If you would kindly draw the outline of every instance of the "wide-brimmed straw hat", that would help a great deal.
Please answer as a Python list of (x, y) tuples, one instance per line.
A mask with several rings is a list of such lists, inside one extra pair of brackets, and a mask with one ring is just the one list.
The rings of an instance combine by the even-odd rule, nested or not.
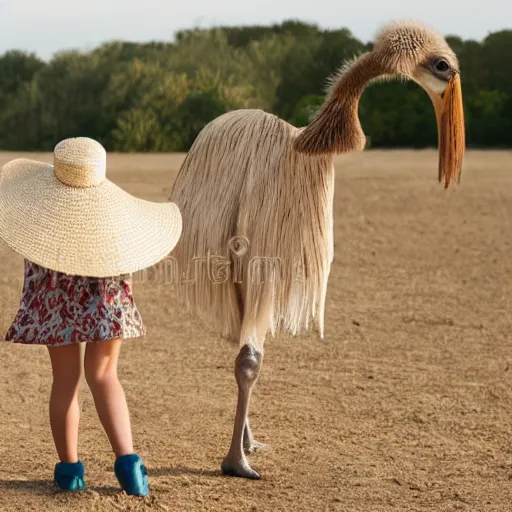
[(171, 252), (181, 236), (182, 220), (179, 209), (175, 203), (157, 203), (135, 198), (106, 178), (106, 152), (100, 143), (88, 138), (81, 137), (63, 140), (54, 148), (54, 165), (27, 159), (17, 159), (5, 164), (0, 173), (0, 236), (10, 248), (36, 264), (61, 273), (93, 277), (109, 277), (133, 273), (156, 264)]

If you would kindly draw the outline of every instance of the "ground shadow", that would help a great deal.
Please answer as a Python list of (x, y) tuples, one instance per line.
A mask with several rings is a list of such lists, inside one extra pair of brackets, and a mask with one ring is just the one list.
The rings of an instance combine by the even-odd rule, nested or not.
[[(7, 490), (18, 491), (22, 491), (35, 494), (48, 495), (55, 495), (64, 492), (57, 488), (53, 480), (0, 480), (0, 493)], [(87, 487), (87, 491), (94, 491), (100, 494), (107, 495), (113, 495), (121, 493), (120, 488), (112, 486), (93, 486)]]
[(22, 490), (30, 493), (45, 494), (54, 494), (56, 489), (53, 480), (0, 480), (0, 492), (3, 490), (13, 490), (18, 491)]
[(199, 468), (193, 468), (181, 466), (174, 466), (176, 467), (158, 468), (154, 468), (148, 469), (148, 477), (172, 476), (191, 475), (203, 476), (207, 476), (214, 477), (223, 475), (220, 469), (218, 470), (207, 470)]

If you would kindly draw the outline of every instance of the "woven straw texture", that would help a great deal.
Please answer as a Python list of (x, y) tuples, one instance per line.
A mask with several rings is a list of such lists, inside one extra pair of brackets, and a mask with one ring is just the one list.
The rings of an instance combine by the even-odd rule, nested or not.
[[(104, 174), (104, 160), (95, 160), (100, 152), (92, 154), (92, 158), (87, 162), (87, 151), (78, 155), (75, 162), (57, 160), (57, 145), (56, 150), (55, 166), (26, 159), (13, 160), (4, 166), (0, 175), (0, 236), (12, 249), (31, 261), (52, 270), (68, 274), (92, 277), (109, 277), (132, 273), (154, 265), (170, 253), (181, 236), (182, 222), (180, 211), (174, 203), (155, 203), (136, 198), (100, 175)], [(62, 181), (74, 182), (73, 186), (65, 185)]]

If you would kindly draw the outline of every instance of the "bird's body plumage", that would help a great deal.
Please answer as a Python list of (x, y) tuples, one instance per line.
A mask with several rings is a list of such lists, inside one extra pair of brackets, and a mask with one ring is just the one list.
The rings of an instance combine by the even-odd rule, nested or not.
[[(171, 200), (177, 202), (183, 217), (183, 235), (172, 254), (181, 269), (188, 267), (186, 282), (180, 283), (179, 290), (190, 310), (225, 337), (244, 343), (243, 329), (256, 330), (262, 335), (285, 332), (296, 335), (316, 326), (322, 337), (325, 297), (330, 266), (333, 256), (333, 203), (334, 171), (331, 155), (311, 156), (298, 153), (293, 148), (294, 141), (301, 131), (275, 116), (259, 110), (238, 110), (220, 116), (205, 127), (190, 150), (173, 187)], [(214, 260), (215, 255), (230, 259), (229, 271), (223, 265), (224, 260)], [(195, 259), (203, 257), (209, 256), (210, 261)]]

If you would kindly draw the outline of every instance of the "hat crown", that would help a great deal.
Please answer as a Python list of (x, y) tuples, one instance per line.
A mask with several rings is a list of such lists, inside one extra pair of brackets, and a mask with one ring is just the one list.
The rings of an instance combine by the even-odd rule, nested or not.
[(76, 188), (87, 188), (96, 186), (102, 183), (106, 176), (106, 151), (100, 143), (92, 139), (85, 137), (74, 138), (66, 139), (57, 144), (54, 150), (54, 169), (56, 177), (64, 184)]

